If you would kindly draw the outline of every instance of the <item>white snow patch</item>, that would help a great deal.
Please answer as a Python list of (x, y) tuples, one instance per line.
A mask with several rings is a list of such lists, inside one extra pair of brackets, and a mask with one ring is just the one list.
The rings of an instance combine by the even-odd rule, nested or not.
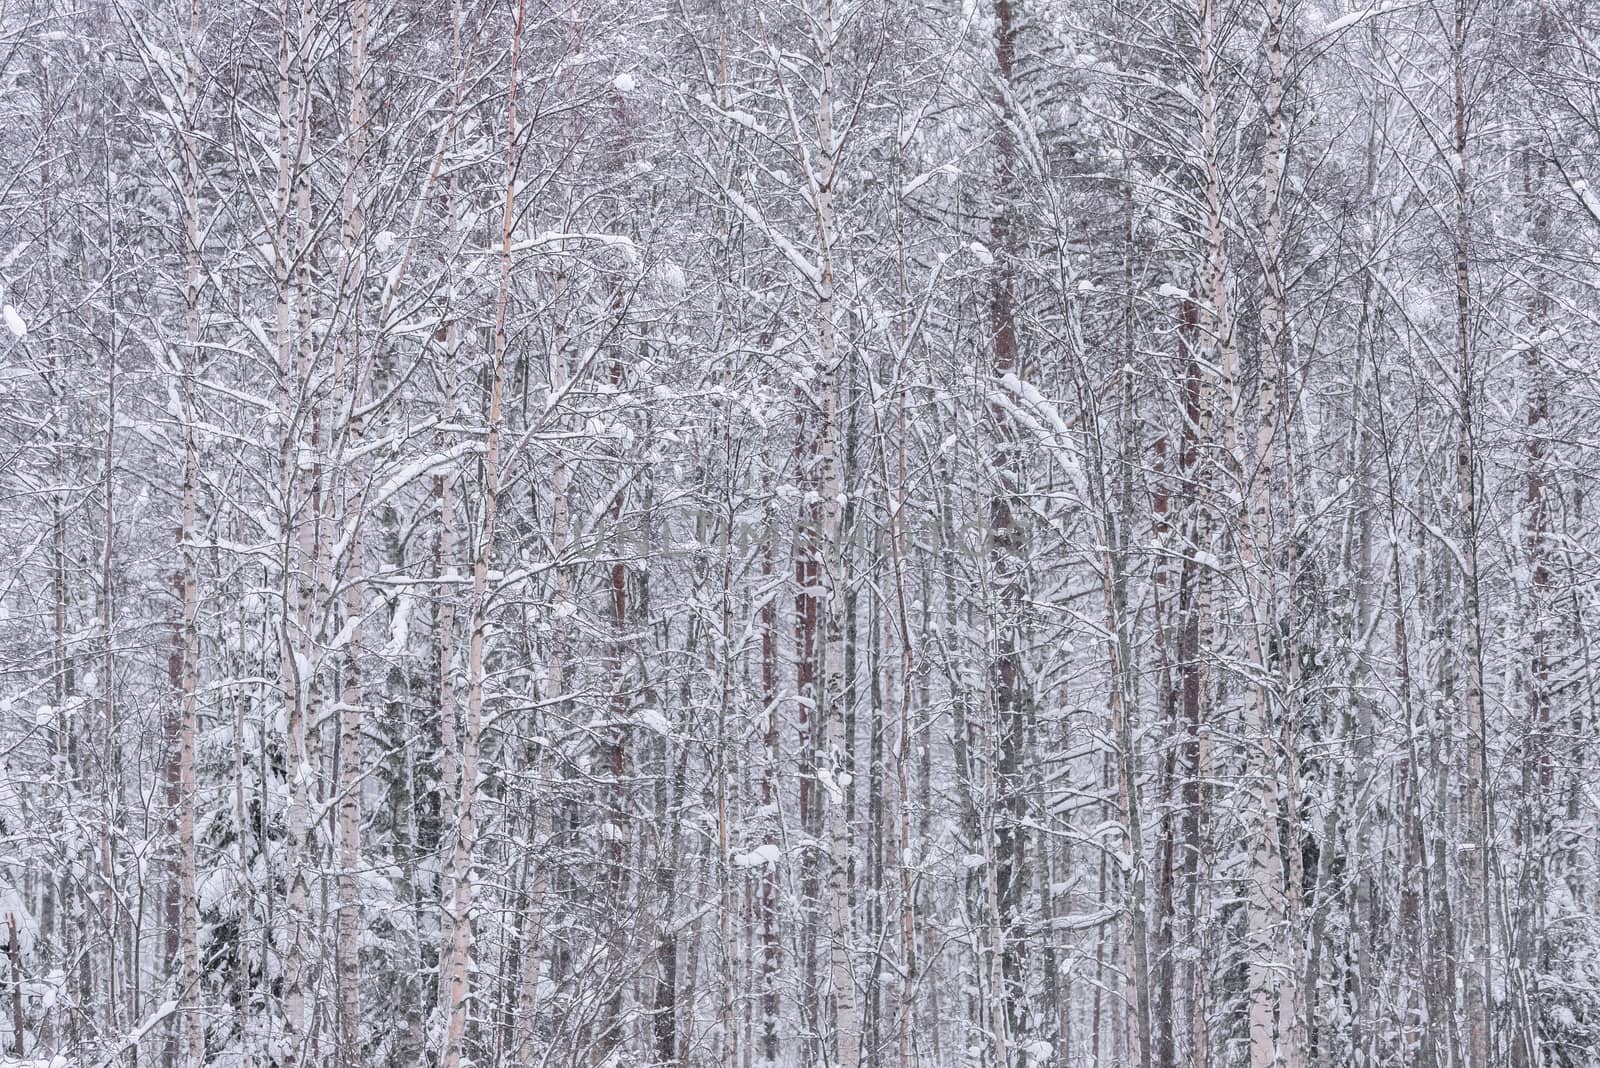
[(1391, 9), (1391, 4), (1383, 3), (1369, 8), (1349, 13), (1334, 19), (1325, 24), (1322, 30), (1322, 34), (1332, 34), (1348, 28), (1368, 19), (1385, 13)]
[(781, 858), (781, 852), (778, 846), (772, 843), (765, 843), (751, 851), (736, 854), (732, 859), (733, 864), (739, 868), (772, 867), (777, 865)]
[(947, 163), (923, 173), (913, 178), (905, 184), (902, 190), (902, 196), (909, 196), (932, 180), (942, 175), (959, 175), (959, 169), (953, 164)]
[(397, 657), (404, 653), (408, 644), (409, 624), (412, 602), (412, 597), (402, 594), (391, 621), (390, 636), (381, 654), (386, 657)]
[(0, 310), (0, 314), (3, 318), (6, 326), (15, 337), (20, 338), (25, 336), (28, 328), (17, 309), (10, 304), (6, 304)]
[(646, 706), (639, 711), (636, 716), (637, 724), (664, 736), (670, 736), (672, 732), (671, 725), (658, 708)]
[(625, 72), (617, 74), (613, 81), (613, 87), (620, 93), (629, 93), (634, 91), (637, 87), (637, 81), (631, 73)]
[(670, 260), (663, 260), (655, 266), (652, 272), (653, 280), (664, 290), (673, 295), (681, 295), (687, 287), (687, 279), (683, 268), (678, 264)]

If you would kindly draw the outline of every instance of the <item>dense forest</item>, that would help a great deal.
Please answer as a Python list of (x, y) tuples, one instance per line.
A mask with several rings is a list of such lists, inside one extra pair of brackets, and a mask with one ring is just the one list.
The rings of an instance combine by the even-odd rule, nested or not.
[(0, 0), (0, 1064), (61, 1068), (648, 1068), (1597, 1068), (1600, 1029), (1600, 505), (1600, 9), (1577, 0), (495, 0)]

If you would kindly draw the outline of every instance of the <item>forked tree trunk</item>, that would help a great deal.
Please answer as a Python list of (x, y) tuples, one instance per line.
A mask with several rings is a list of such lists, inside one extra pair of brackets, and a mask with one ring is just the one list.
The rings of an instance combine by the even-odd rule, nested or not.
[(303, 112), (295, 105), (295, 79), (300, 70), (290, 22), (291, 0), (280, 0), (277, 66), (277, 178), (273, 240), (277, 372), (279, 395), (276, 413), (279, 433), (279, 513), (282, 517), (279, 641), (283, 697), (287, 707), (287, 768), (289, 800), (283, 968), (284, 1039), (286, 1068), (297, 1068), (305, 1057), (309, 1038), (305, 996), (308, 977), (309, 893), (306, 868), (309, 850), (312, 764), (308, 735), (311, 663), (306, 644), (314, 567), (313, 533), (307, 502), (302, 501), (303, 464), (310, 462), (301, 440), (304, 410), (300, 400), (305, 368), (296, 371), (293, 354), (303, 333), (296, 321), (297, 304), (304, 319), (305, 293), (296, 294), (295, 264), (310, 253), (302, 246), (295, 204), (296, 188), (304, 183), (296, 179), (297, 141), (304, 137)]

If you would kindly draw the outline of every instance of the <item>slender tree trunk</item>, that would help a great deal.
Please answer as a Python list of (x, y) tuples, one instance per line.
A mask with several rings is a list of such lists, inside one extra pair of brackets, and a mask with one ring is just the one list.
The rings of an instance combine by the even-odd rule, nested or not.
[(1460, 514), (1466, 676), (1464, 693), (1467, 741), (1464, 777), (1464, 818), (1469, 839), (1461, 874), (1462, 947), (1467, 954), (1462, 972), (1462, 995), (1468, 1068), (1489, 1068), (1493, 1049), (1490, 1000), (1493, 980), (1491, 969), (1489, 830), (1487, 742), (1483, 685), (1482, 609), (1479, 594), (1478, 543), (1479, 538), (1475, 363), (1473, 354), (1471, 293), (1471, 192), (1468, 159), (1469, 129), (1467, 60), (1469, 0), (1455, 0), (1451, 54), (1453, 90), (1454, 241), (1458, 427), (1456, 469)]
[[(774, 569), (772, 543), (769, 539), (762, 553), (762, 587), (765, 592), (761, 608), (761, 691), (765, 723), (761, 797), (764, 814), (764, 844), (775, 849), (778, 843), (779, 815), (776, 807), (780, 804), (778, 774), (781, 758), (781, 735), (779, 728), (777, 605), (772, 589)], [(776, 1065), (780, 1052), (780, 1006), (779, 983), (782, 960), (782, 945), (778, 928), (779, 863), (763, 865), (760, 894), (762, 958), (760, 982), (763, 1064)]]
[[(199, 187), (200, 178), (196, 136), (200, 33), (200, 1), (191, 0), (189, 33), (186, 42), (183, 155), (187, 274), (185, 292), (187, 352), (183, 378), (184, 419), (184, 464), (180, 550), (182, 557), (182, 685), (178, 783), (180, 863), (178, 896), (181, 966), (179, 996), (182, 1007), (182, 1045), (185, 1068), (198, 1068), (205, 1060), (204, 1026), (200, 1013), (201, 982), (198, 931), (195, 771), (196, 713), (199, 665), (198, 582), (196, 495), (199, 471), (195, 429), (195, 380), (201, 368), (199, 297), (201, 261)], [(108, 491), (108, 563), (110, 495)], [(107, 443), (108, 478), (111, 445)]]
[(20, 1057), (25, 1053), (25, 1022), (23, 1008), (23, 989), (21, 955), (21, 942), (14, 910), (6, 913), (8, 938), (7, 943), (8, 959), (11, 975), (11, 1007), (13, 1038), (11, 1051)]
[(506, 173), (501, 231), (500, 270), (485, 456), (483, 462), (482, 518), (474, 557), (468, 661), (468, 697), (461, 741), (460, 788), (457, 804), (457, 836), (452, 864), (453, 896), (449, 927), (448, 975), (450, 986), (448, 1018), (442, 1061), (443, 1068), (460, 1068), (464, 1054), (468, 985), (468, 965), (473, 887), (471, 868), (477, 843), (473, 807), (476, 799), (484, 685), (488, 571), (492, 559), (500, 472), (500, 431), (512, 262), (511, 249), (517, 181), (517, 107), (518, 73), (527, 0), (519, 0), (511, 48), (507, 114)]
[[(834, 253), (836, 238), (833, 193), (838, 174), (840, 148), (834, 127), (833, 96), (834, 47), (838, 31), (832, 0), (822, 0), (818, 24), (821, 76), (817, 108), (818, 160), (811, 190), (816, 216), (819, 277), (816, 287), (817, 390), (820, 404), (816, 465), (820, 504), (820, 529), (817, 534), (822, 607), (817, 717), (819, 729), (834, 748), (823, 754), (819, 745), (816, 758), (830, 763), (830, 782), (837, 784), (845, 766), (840, 746), (848, 747), (843, 638), (849, 593), (844, 569), (843, 518), (845, 489), (838, 439), (840, 381), (843, 359), (836, 345)], [(828, 800), (819, 799), (828, 832), (830, 985), (833, 1005), (832, 1044), (843, 1068), (855, 1068), (860, 1056), (860, 1030), (855, 985), (850, 962), (851, 913), (849, 896), (848, 815), (841, 787), (829, 790)]]
[(294, 318), (297, 305), (305, 305), (304, 293), (297, 301), (293, 278), (297, 263), (310, 254), (299, 241), (295, 203), (298, 143), (306, 134), (294, 101), (294, 80), (299, 69), (290, 21), (290, 0), (280, 0), (277, 69), (277, 179), (273, 241), (277, 369), (281, 392), (276, 414), (280, 437), (279, 511), (283, 518), (281, 613), (278, 635), (287, 725), (287, 772), (290, 793), (284, 926), (283, 1005), (286, 1068), (297, 1068), (306, 1056), (309, 1038), (307, 1012), (309, 897), (306, 868), (310, 844), (310, 794), (313, 771), (308, 735), (311, 660), (304, 650), (310, 607), (310, 585), (314, 567), (313, 536), (300, 486), (310, 456), (302, 443), (305, 379), (303, 368), (297, 383), (293, 355), (299, 334)]
[[(991, 680), (998, 734), (998, 750), (993, 781), (995, 800), (994, 856), (990, 862), (996, 943), (989, 949), (999, 957), (1000, 1018), (991, 1021), (996, 1064), (1010, 1066), (1012, 1046), (1025, 1051), (1031, 1023), (1025, 984), (1029, 956), (1023, 912), (1027, 857), (1023, 752), (1030, 710), (1021, 647), (1027, 596), (1026, 551), (1028, 536), (1022, 521), (1022, 454), (1015, 427), (1006, 411), (997, 407), (993, 413), (997, 438), (994, 456), (995, 487), (989, 503), (993, 563), (998, 603)], [(997, 188), (989, 235), (996, 261), (988, 291), (989, 328), (995, 377), (1025, 376), (1019, 360), (1016, 287), (1022, 222), (1017, 202), (1021, 180), (1021, 163), (1014, 126), (1019, 120), (1011, 105), (1016, 86), (1017, 13), (1011, 0), (995, 0), (994, 46), (997, 71), (993, 141)]]
[[(1257, 436), (1253, 469), (1241, 451), (1234, 454), (1244, 500), (1240, 544), (1251, 627), (1246, 635), (1252, 678), (1246, 685), (1246, 728), (1254, 757), (1251, 866), (1248, 895), (1248, 931), (1251, 1061), (1253, 1068), (1301, 1068), (1297, 962), (1289, 947), (1291, 937), (1298, 938), (1298, 917), (1290, 914), (1289, 901), (1298, 895), (1285, 891), (1284, 852), (1279, 832), (1278, 739), (1271, 728), (1275, 705), (1284, 722), (1285, 758), (1292, 767), (1294, 732), (1287, 692), (1280, 693), (1273, 650), (1285, 645), (1287, 629), (1280, 617), (1273, 501), (1286, 482), (1278, 474), (1275, 451), (1287, 422), (1278, 397), (1287, 327), (1283, 258), (1282, 192), (1288, 155), (1287, 130), (1283, 109), (1285, 65), (1283, 46), (1284, 0), (1267, 0), (1265, 46), (1268, 75), (1265, 104), (1267, 125), (1263, 183), (1263, 258), (1265, 289), (1262, 303)], [(1292, 797), (1287, 825), (1293, 827), (1299, 815)], [(1230, 380), (1228, 410), (1239, 412)]]
[[(364, 606), (362, 587), (363, 515), (356, 514), (345, 569), (346, 582), (344, 680), (339, 714), (340, 726), (338, 781), (338, 907), (335, 973), (340, 1064), (345, 1068), (356, 1068), (362, 1061), (359, 938), (365, 923), (359, 882), (363, 749), (363, 695), (359, 653)], [(346, 141), (347, 157), (342, 211), (340, 268), (341, 290), (348, 302), (346, 335), (338, 343), (333, 374), (337, 380), (349, 375), (350, 383), (337, 382), (340, 400), (340, 474), (345, 484), (345, 499), (359, 509), (365, 504), (365, 494), (355, 489), (345, 457), (352, 453), (359, 430), (355, 410), (361, 403), (360, 384), (366, 373), (362, 363), (362, 290), (365, 276), (363, 189), (366, 119), (365, 95), (368, 10), (367, 0), (354, 0), (350, 66), (350, 98)], [(334, 487), (327, 490), (328, 523), (332, 537)]]

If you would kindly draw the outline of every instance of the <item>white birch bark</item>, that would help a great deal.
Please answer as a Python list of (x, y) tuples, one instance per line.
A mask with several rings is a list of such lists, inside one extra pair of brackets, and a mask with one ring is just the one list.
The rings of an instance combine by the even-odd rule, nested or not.
[[(1287, 342), (1281, 203), (1288, 149), (1284, 112), (1284, 0), (1267, 0), (1265, 41), (1268, 76), (1265, 99), (1268, 140), (1264, 150), (1263, 202), (1264, 228), (1262, 253), (1265, 282), (1258, 390), (1258, 430), (1253, 469), (1244, 477), (1249, 459), (1236, 453), (1244, 485), (1240, 560), (1249, 597), (1247, 641), (1252, 678), (1246, 691), (1247, 769), (1254, 756), (1251, 861), (1248, 894), (1248, 929), (1251, 1066), (1299, 1068), (1297, 966), (1288, 942), (1300, 936), (1289, 914), (1279, 830), (1279, 752), (1270, 721), (1275, 704), (1286, 720), (1281, 737), (1290, 744), (1283, 757), (1292, 763), (1293, 724), (1287, 720), (1288, 706), (1278, 693), (1277, 668), (1268, 649), (1282, 640), (1272, 501), (1285, 484), (1278, 474), (1275, 452), (1284, 422), (1279, 393), (1282, 352)], [(1241, 414), (1230, 390), (1229, 404), (1236, 417)], [(1298, 815), (1291, 807), (1289, 822), (1292, 827)]]
[(507, 341), (507, 316), (511, 283), (511, 248), (517, 185), (517, 118), (518, 74), (527, 0), (519, 0), (510, 56), (504, 197), (501, 227), (500, 270), (485, 453), (483, 464), (482, 517), (474, 555), (468, 659), (467, 703), (461, 741), (460, 788), (456, 814), (456, 845), (451, 867), (453, 890), (446, 972), (450, 986), (448, 1022), (442, 1060), (443, 1068), (460, 1068), (464, 1057), (473, 894), (472, 867), (477, 842), (473, 808), (476, 798), (483, 701), (485, 640), (488, 623), (488, 574), (493, 556), (499, 485), (501, 414)]
[(310, 576), (314, 568), (311, 526), (302, 492), (303, 367), (297, 379), (293, 358), (300, 335), (295, 319), (297, 302), (293, 277), (296, 261), (304, 257), (295, 207), (298, 142), (306, 135), (295, 102), (295, 79), (299, 69), (289, 0), (278, 0), (279, 33), (277, 59), (277, 175), (273, 240), (274, 254), (275, 340), (279, 394), (275, 413), (279, 434), (280, 591), (279, 647), (286, 728), (287, 771), (289, 799), (284, 944), (283, 1006), (285, 1059), (289, 1068), (302, 1064), (307, 1042), (306, 988), (308, 965), (309, 898), (306, 868), (310, 831), (310, 782), (313, 772), (307, 740), (308, 702), (311, 684), (305, 642), (308, 626)]
[[(817, 395), (821, 406), (817, 457), (821, 518), (820, 545), (824, 591), (820, 694), (825, 706), (817, 711), (825, 720), (832, 753), (817, 753), (817, 761), (832, 764), (835, 783), (842, 781), (846, 721), (843, 639), (848, 576), (843, 573), (842, 521), (844, 506), (844, 485), (839, 453), (838, 410), (842, 359), (836, 338), (835, 248), (837, 228), (833, 206), (834, 190), (839, 174), (839, 144), (834, 111), (834, 53), (838, 32), (832, 0), (821, 0), (815, 29), (820, 69), (817, 110), (818, 161), (812, 174), (810, 192), (815, 210), (819, 276), (816, 286)], [(829, 932), (830, 984), (833, 1001), (836, 1054), (843, 1068), (855, 1068), (860, 1056), (860, 1025), (850, 953), (851, 923), (849, 903), (849, 832), (844, 783), (823, 802), (828, 831), (830, 928)]]
[(1489, 866), (1488, 747), (1484, 692), (1484, 642), (1478, 553), (1479, 531), (1479, 488), (1475, 366), (1471, 274), (1471, 189), (1468, 153), (1470, 131), (1468, 69), (1470, 5), (1467, 0), (1454, 0), (1451, 44), (1453, 115), (1454, 230), (1456, 381), (1459, 425), (1456, 446), (1456, 468), (1461, 537), (1459, 562), (1462, 573), (1466, 672), (1465, 713), (1467, 738), (1463, 788), (1467, 843), (1461, 883), (1465, 961), (1462, 971), (1462, 1002), (1466, 1035), (1465, 1057), (1468, 1068), (1489, 1068), (1494, 1050), (1491, 1032), (1492, 953), (1490, 924), (1492, 891)]
[(184, 406), (184, 465), (180, 551), (182, 555), (183, 641), (182, 703), (179, 764), (180, 826), (179, 938), (182, 958), (178, 997), (183, 1010), (181, 1047), (185, 1068), (200, 1068), (205, 1052), (204, 1025), (200, 1013), (201, 974), (199, 964), (195, 776), (196, 712), (199, 660), (196, 488), (199, 473), (195, 431), (194, 390), (201, 363), (199, 297), (201, 266), (199, 186), (200, 178), (196, 139), (200, 0), (191, 0), (185, 59), (183, 158), (186, 260), (186, 352), (182, 387)]
[[(358, 491), (347, 459), (360, 435), (353, 411), (362, 401), (360, 384), (364, 378), (362, 298), (365, 268), (362, 200), (367, 119), (365, 98), (368, 0), (354, 0), (349, 71), (350, 99), (345, 137), (347, 157), (342, 209), (339, 274), (341, 295), (347, 300), (345, 333), (337, 341), (333, 372), (338, 398), (339, 439), (336, 468), (346, 504), (355, 508), (345, 568), (344, 678), (339, 711), (337, 937), (335, 960), (339, 1062), (346, 1068), (356, 1068), (361, 1062), (361, 1035), (359, 938), (365, 923), (359, 884), (363, 743), (363, 695), (359, 654), (362, 636), (363, 594), (364, 492)], [(336, 486), (328, 486), (324, 504), (328, 536), (335, 528)]]

